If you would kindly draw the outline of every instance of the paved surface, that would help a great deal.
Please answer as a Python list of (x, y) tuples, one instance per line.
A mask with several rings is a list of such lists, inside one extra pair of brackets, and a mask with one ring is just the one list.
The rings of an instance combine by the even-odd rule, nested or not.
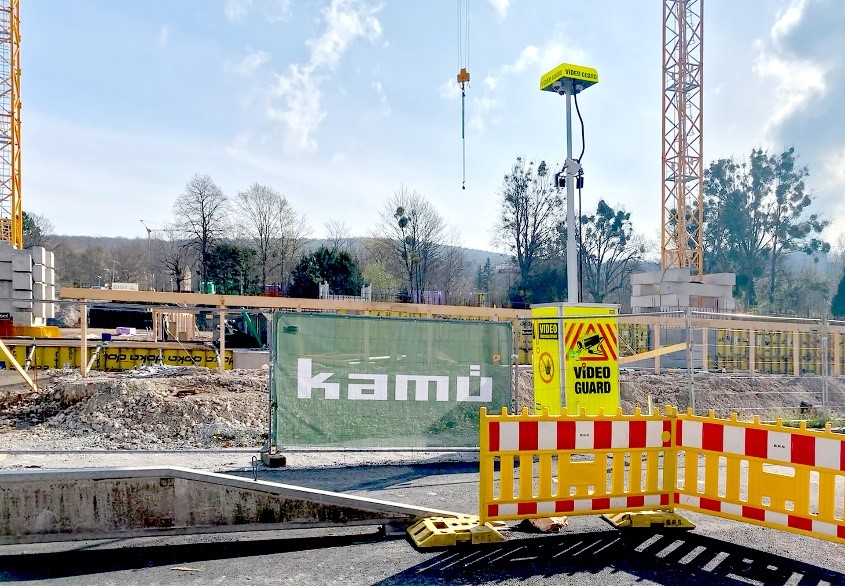
[[(388, 585), (413, 584), (543, 584), (780, 584), (787, 585), (845, 584), (845, 546), (786, 533), (689, 513), (688, 517), (699, 525), (695, 532), (619, 533), (595, 517), (570, 518), (570, 526), (559, 535), (541, 536), (511, 531), (507, 543), (440, 551), (417, 551), (404, 538), (385, 539), (368, 528), (157, 538), (0, 547), (0, 581), (36, 581), (43, 584), (102, 585), (205, 584), (283, 584), (300, 585), (371, 584)], [(304, 468), (261, 472), (264, 479), (472, 513), (477, 505), (477, 463), (444, 464), (436, 463), (399, 466), (364, 466), (353, 468)], [(250, 475), (241, 465), (233, 473)]]

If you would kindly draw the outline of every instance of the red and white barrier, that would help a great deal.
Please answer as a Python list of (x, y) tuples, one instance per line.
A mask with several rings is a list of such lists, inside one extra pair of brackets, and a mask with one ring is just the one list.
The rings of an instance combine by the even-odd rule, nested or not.
[(779, 431), (705, 421), (685, 420), (679, 419), (677, 423), (677, 444), (679, 448), (691, 448), (763, 459), (780, 463), (811, 466), (845, 472), (845, 441), (812, 436), (814, 432), (799, 433), (798, 430)]
[(601, 450), (671, 447), (671, 420), (595, 421), (558, 421), (489, 421), (489, 452), (500, 452), (576, 450)]
[(741, 505), (708, 498), (675, 493), (675, 504), (708, 512), (717, 513), (741, 520), (766, 523), (783, 527), (845, 539), (845, 525), (838, 525), (804, 517), (751, 506)]

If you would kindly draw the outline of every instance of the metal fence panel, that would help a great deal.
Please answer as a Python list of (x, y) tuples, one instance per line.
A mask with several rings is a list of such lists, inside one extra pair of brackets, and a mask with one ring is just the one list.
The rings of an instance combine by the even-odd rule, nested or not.
[(508, 322), (483, 322), (388, 318), (343, 315), (278, 313), (274, 314), (274, 341), (271, 401), (276, 407), (271, 432), (276, 446), (417, 447), (476, 447), (480, 407), (496, 410), (511, 405), (511, 356), (513, 352), (512, 325)]

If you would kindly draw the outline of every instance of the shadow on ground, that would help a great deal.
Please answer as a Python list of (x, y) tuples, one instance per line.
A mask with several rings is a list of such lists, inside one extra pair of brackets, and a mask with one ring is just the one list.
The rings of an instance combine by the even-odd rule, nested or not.
[[(442, 475), (459, 474), (479, 474), (479, 462), (463, 462), (461, 463), (426, 463), (406, 465), (378, 465), (343, 468), (289, 469), (259, 469), (258, 479), (280, 483), (336, 492), (369, 491), (383, 490), (423, 479), (436, 477), (436, 485), (441, 486), (448, 482)], [(250, 471), (237, 470), (227, 474), (251, 478), (254, 474)], [(423, 485), (416, 483), (418, 487)]]
[[(382, 541), (384, 537), (381, 532), (364, 529), (367, 533), (351, 535), (255, 540), (156, 545), (131, 547), (102, 548), (98, 545), (57, 552), (12, 555), (0, 555), (0, 582), (37, 580), (88, 575), (93, 576), (118, 571), (239, 558), (339, 547)], [(105, 544), (119, 544), (120, 540), (113, 540)]]
[[(377, 583), (381, 586), (436, 583), (465, 584), (494, 583), (506, 580), (547, 580), (551, 583), (566, 583), (568, 577), (594, 577), (597, 582), (612, 583), (617, 573), (621, 582), (630, 582), (630, 577), (659, 584), (711, 585), (716, 584), (792, 584), (808, 585), (845, 583), (845, 574), (693, 533), (652, 534), (601, 531), (587, 533), (512, 539), (501, 544), (444, 550), (434, 555), (416, 554), (423, 558), (419, 564)], [(89, 575), (93, 577), (108, 572), (293, 552), (377, 542), (383, 538), (377, 532), (353, 535), (145, 546), (109, 549), (85, 548), (58, 552), (0, 556), (0, 581), (19, 581)]]
[[(495, 545), (444, 551), (435, 557), (380, 582), (377, 586), (409, 585), (435, 583), (464, 584), (495, 583), (501, 581), (529, 581), (534, 584), (539, 577), (553, 583), (569, 583), (568, 577), (580, 577), (579, 583), (591, 574), (598, 583), (629, 583), (632, 575), (640, 580), (669, 585), (758, 584), (799, 585), (845, 584), (845, 574), (693, 533), (662, 534), (601, 531), (595, 532), (513, 540)], [(616, 581), (613, 574), (620, 574)]]

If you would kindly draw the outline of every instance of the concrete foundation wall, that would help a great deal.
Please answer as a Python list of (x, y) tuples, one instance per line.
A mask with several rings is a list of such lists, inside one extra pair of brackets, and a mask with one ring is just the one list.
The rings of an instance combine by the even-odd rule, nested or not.
[(383, 524), (397, 522), (409, 523), (420, 517), (438, 515), (453, 516), (453, 513), (378, 500), (220, 474), (173, 467), (169, 468), (146, 468), (90, 469), (63, 471), (0, 472), (0, 544), (91, 539), (145, 535), (179, 534), (348, 525)]

